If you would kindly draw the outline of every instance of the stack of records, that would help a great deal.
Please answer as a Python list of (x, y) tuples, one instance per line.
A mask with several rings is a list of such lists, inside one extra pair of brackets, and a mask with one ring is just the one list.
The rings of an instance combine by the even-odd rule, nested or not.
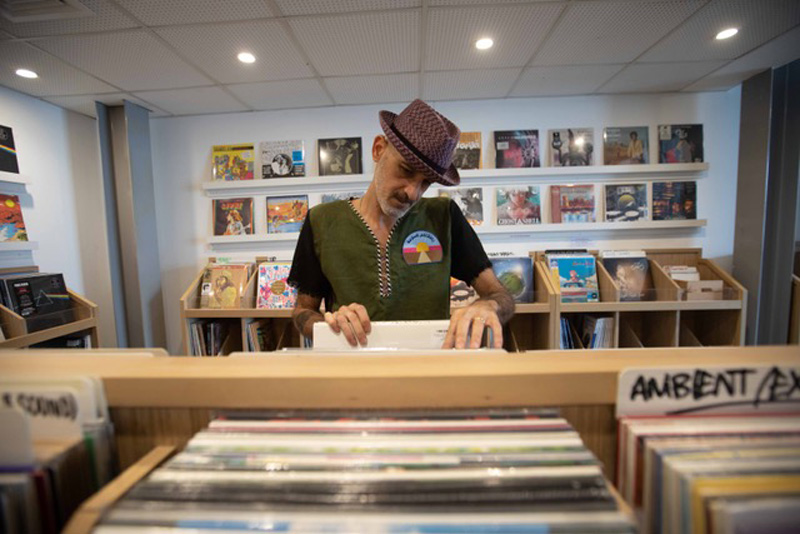
[(691, 533), (795, 532), (800, 522), (800, 414), (767, 415), (680, 416), (646, 416), (621, 418), (619, 427), (618, 487), (625, 498), (642, 512), (644, 533)]
[(101, 534), (139, 531), (147, 527), (202, 532), (220, 531), (303, 532), (430, 532), (445, 533), (468, 532), (576, 532), (633, 533), (633, 527), (610, 493), (596, 458), (586, 449), (577, 433), (554, 411), (502, 410), (384, 413), (325, 413), (243, 414), (217, 419), (189, 441), (187, 448), (137, 485), (105, 515), (95, 532)]
[(58, 378), (8, 376), (0, 378), (0, 397), (4, 401), (0, 410), (5, 432), (0, 450), (0, 532), (12, 534), (47, 533), (59, 532), (82, 502), (111, 480), (116, 474), (114, 433), (102, 384), (98, 378), (77, 376)]

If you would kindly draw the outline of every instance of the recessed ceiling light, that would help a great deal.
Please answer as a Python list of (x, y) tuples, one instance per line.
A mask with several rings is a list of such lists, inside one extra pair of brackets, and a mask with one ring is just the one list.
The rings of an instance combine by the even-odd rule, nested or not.
[(32, 79), (38, 78), (38, 74), (35, 72), (28, 69), (16, 69), (16, 74), (21, 77)]
[(239, 61), (240, 61), (244, 63), (254, 63), (256, 60), (255, 56), (251, 53), (247, 52), (242, 52), (237, 55)]
[(490, 48), (493, 46), (494, 42), (491, 38), (482, 38), (478, 40), (477, 40), (475, 44), (475, 47), (480, 50), (485, 50)]
[(738, 33), (738, 28), (729, 28), (719, 32), (716, 36), (717, 41), (718, 40), (722, 40), (727, 39), (732, 37)]

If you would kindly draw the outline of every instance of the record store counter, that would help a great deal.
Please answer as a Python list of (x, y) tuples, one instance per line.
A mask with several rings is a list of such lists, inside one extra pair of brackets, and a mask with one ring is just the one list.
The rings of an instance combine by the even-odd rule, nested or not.
[(616, 424), (614, 418), (618, 372), (629, 367), (645, 367), (800, 363), (800, 347), (779, 347), (733, 347), (621, 349), (582, 351), (542, 351), (506, 354), (502, 351), (485, 351), (467, 356), (444, 352), (427, 355), (269, 355), (222, 358), (171, 357), (101, 350), (78, 353), (71, 351), (1, 351), (0, 356), (0, 375), (88, 375), (102, 377), (115, 431), (121, 468), (132, 464), (157, 445), (183, 446), (188, 438), (209, 423), (215, 409), (325, 409), (329, 410), (527, 406), (557, 407), (581, 435), (589, 448), (604, 462), (607, 472), (614, 472)]

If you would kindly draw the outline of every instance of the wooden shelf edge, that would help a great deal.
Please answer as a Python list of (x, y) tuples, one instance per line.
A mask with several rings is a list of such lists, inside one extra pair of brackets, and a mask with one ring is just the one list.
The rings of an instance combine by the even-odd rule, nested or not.
[(7, 339), (4, 341), (0, 342), (0, 348), (24, 348), (34, 344), (70, 334), (84, 330), (92, 329), (97, 327), (97, 317), (88, 318), (47, 329), (35, 332), (22, 336)]
[(175, 447), (169, 446), (157, 446), (147, 454), (84, 502), (71, 518), (62, 532), (66, 534), (89, 534), (103, 513), (136, 484), (171, 456), (175, 451)]
[(207, 318), (234, 319), (238, 318), (242, 319), (253, 318), (290, 318), (293, 310), (291, 309), (251, 309), (186, 309), (184, 312), (186, 319)]

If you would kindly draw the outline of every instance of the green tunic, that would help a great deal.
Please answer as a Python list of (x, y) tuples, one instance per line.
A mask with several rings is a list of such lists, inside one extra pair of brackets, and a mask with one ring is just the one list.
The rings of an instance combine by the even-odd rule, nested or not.
[(451, 243), (449, 198), (426, 198), (420, 200), (408, 213), (398, 220), (390, 232), (385, 251), (355, 208), (348, 201), (337, 201), (317, 206), (310, 211), (309, 216), (314, 238), (314, 248), (324, 273), (332, 287), (331, 312), (349, 303), (359, 303), (365, 306), (371, 319), (376, 321), (449, 319), (449, 282), (451, 267)]

